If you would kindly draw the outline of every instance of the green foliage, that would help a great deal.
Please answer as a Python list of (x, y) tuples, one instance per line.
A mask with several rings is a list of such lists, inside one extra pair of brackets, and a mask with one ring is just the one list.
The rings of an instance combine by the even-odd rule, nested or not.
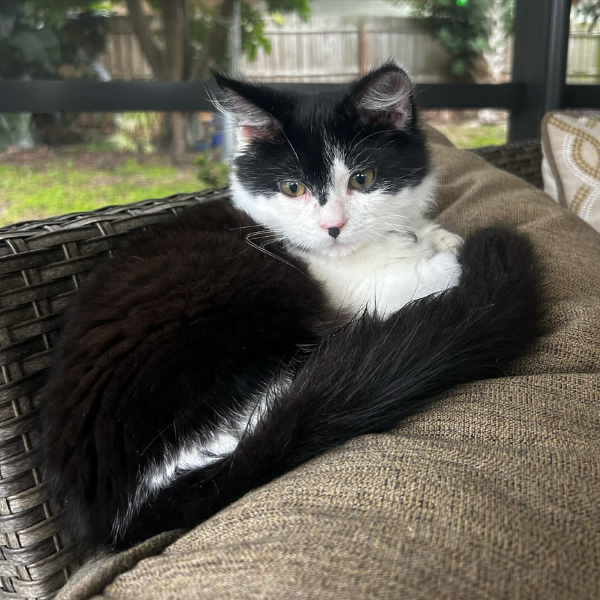
[(457, 2), (457, 0), (410, 0), (414, 16), (418, 18), (425, 26), (431, 30), (436, 38), (452, 57), (451, 73), (460, 80), (472, 80), (475, 62), (480, 58), (487, 47), (489, 34), (489, 25), (488, 14), (492, 0), (469, 0), (465, 2)]
[(600, 0), (579, 0), (575, 7), (575, 14), (579, 17), (584, 19), (589, 25), (589, 29), (592, 30), (600, 19)]
[(310, 8), (312, 0), (267, 0), (266, 4), (269, 12), (277, 13), (296, 12), (302, 19), (306, 20), (310, 15)]
[(159, 132), (160, 128), (160, 118), (159, 114), (152, 112), (129, 112), (116, 115), (116, 130), (110, 140), (119, 152), (134, 152), (146, 154), (152, 154), (155, 150), (152, 141)]
[[(265, 12), (252, 3), (242, 0), (241, 5), (241, 35), (242, 51), (251, 60), (256, 60), (259, 49), (263, 49), (266, 53), (270, 53), (272, 49), (270, 41), (265, 35), (266, 19)], [(198, 53), (212, 27), (218, 8), (207, 9), (203, 0), (188, 0), (190, 9), (188, 13), (188, 25), (194, 53)], [(302, 19), (307, 19), (310, 14), (310, 4), (313, 0), (267, 0), (266, 5), (268, 13), (279, 14), (285, 12), (296, 12)], [(213, 59), (215, 63), (220, 64), (224, 57), (220, 55), (226, 49), (222, 48), (215, 48)], [(159, 0), (154, 0), (152, 6), (156, 9), (160, 8)]]
[(516, 0), (501, 0), (502, 6), (501, 21), (501, 25), (502, 29), (506, 35), (513, 35), (514, 30), (515, 4)]
[[(0, 78), (57, 78), (60, 65), (75, 60), (79, 48), (70, 43), (68, 32), (73, 30), (74, 22), (79, 21), (85, 34), (77, 39), (91, 57), (97, 56), (103, 48), (105, 32), (102, 16), (107, 16), (114, 6), (123, 4), (123, 0), (0, 0)], [(256, 58), (259, 48), (270, 53), (271, 45), (265, 34), (265, 13), (247, 0), (242, 0), (242, 50), (252, 61)], [(213, 25), (218, 7), (208, 9), (204, 0), (188, 0), (188, 26), (192, 57), (198, 54)], [(268, 12), (276, 13), (295, 12), (305, 19), (309, 17), (311, 0), (266, 0), (265, 6)], [(163, 11), (163, 0), (148, 0), (149, 5), (159, 14)], [(215, 48), (215, 54), (212, 58), (217, 64), (222, 61), (223, 48)], [(95, 75), (88, 70), (84, 73), (87, 79)], [(159, 31), (158, 37), (164, 44), (164, 33)], [(5, 31), (10, 31), (10, 36), (4, 35)]]
[(113, 4), (120, 4), (118, 0), (114, 2), (97, 0), (23, 0), (20, 4), (23, 4), (28, 12), (35, 15), (37, 19), (41, 20), (52, 26), (60, 26), (64, 24), (70, 15), (87, 12), (94, 13), (110, 12)]
[[(494, 0), (409, 0), (413, 14), (417, 18), (432, 32), (434, 36), (452, 57), (451, 72), (458, 80), (473, 80), (477, 62), (488, 47), (488, 41), (492, 24), (489, 18), (489, 13)], [(501, 0), (502, 10), (500, 19), (502, 28), (507, 35), (511, 34), (513, 29), (515, 0)], [(404, 0), (393, 0), (397, 3)]]
[[(266, 53), (270, 53), (272, 49), (271, 43), (265, 34), (266, 21), (264, 12), (247, 2), (242, 2), (241, 7), (242, 35), (242, 50), (248, 57), (251, 61), (256, 60), (259, 48), (262, 48)], [(277, 18), (281, 19), (281, 14), (287, 12), (295, 12), (305, 21), (310, 15), (310, 5), (313, 0), (267, 0), (266, 7), (269, 13)]]
[(203, 187), (211, 189), (221, 188), (228, 185), (228, 167), (225, 163), (216, 161), (209, 152), (199, 154), (195, 161), (195, 163), (198, 168), (197, 174), (199, 180), (203, 183)]
[(259, 48), (261, 48), (267, 53), (271, 52), (271, 44), (265, 34), (265, 20), (262, 12), (250, 4), (244, 3), (241, 6), (241, 20), (242, 30), (241, 34), (242, 50), (248, 57), (252, 61), (256, 60)]
[(72, 66), (74, 75), (85, 73), (86, 78), (94, 75), (89, 70), (90, 62), (103, 50), (106, 31), (106, 19), (95, 11), (106, 3), (93, 2), (89, 0), (55, 0), (51, 2), (44, 0), (3, 0), (0, 4), (0, 78), (5, 79), (57, 79), (60, 67), (67, 64)]

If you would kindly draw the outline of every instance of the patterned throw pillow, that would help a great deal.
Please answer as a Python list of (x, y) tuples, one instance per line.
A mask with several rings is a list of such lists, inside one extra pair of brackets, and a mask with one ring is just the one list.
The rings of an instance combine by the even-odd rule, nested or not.
[(571, 112), (550, 112), (545, 115), (542, 125), (542, 147), (544, 157), (542, 167), (545, 192), (561, 205), (569, 208), (600, 232), (600, 112), (575, 113)]

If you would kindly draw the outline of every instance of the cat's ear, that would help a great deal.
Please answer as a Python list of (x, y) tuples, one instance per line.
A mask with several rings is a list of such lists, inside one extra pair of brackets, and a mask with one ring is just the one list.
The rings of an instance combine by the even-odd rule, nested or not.
[(275, 136), (280, 129), (279, 123), (267, 108), (271, 103), (269, 97), (269, 89), (261, 86), (230, 78), (215, 72), (213, 74), (222, 92), (222, 97), (218, 103), (221, 109), (233, 116), (240, 130), (241, 137), (246, 141), (257, 139), (268, 139)]
[(414, 113), (412, 92), (413, 86), (407, 74), (399, 67), (393, 63), (388, 63), (368, 74), (356, 83), (350, 91), (349, 103), (363, 121), (367, 123), (390, 125), (399, 129), (406, 129), (412, 122), (414, 118)]

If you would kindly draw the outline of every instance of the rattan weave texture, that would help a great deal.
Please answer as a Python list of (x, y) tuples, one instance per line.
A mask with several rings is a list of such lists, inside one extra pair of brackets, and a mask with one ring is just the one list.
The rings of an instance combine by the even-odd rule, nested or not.
[(502, 146), (494, 146), (479, 148), (475, 151), (476, 153), (501, 170), (507, 171), (523, 179), (538, 188), (543, 189), (542, 171), (541, 170), (542, 154), (541, 145), (538, 140), (528, 140), (530, 141), (519, 142)]
[(36, 410), (52, 348), (56, 343), (62, 315), (69, 301), (97, 259), (109, 253), (128, 232), (146, 227), (206, 199), (226, 196), (224, 191), (210, 191), (205, 193), (180, 195), (123, 206), (112, 207), (88, 213), (61, 216), (45, 220), (18, 224), (0, 229), (0, 363), (2, 370), (0, 399), (0, 598), (49, 598), (64, 584), (75, 561), (60, 532), (56, 516), (58, 507), (49, 500), (40, 474), (39, 433), (36, 421)]
[[(76, 562), (60, 529), (57, 518), (58, 507), (54, 499), (49, 498), (40, 472), (39, 433), (36, 412), (52, 348), (56, 343), (63, 313), (69, 301), (97, 260), (109, 253), (130, 232), (144, 228), (206, 200), (226, 197), (227, 191), (215, 190), (194, 194), (178, 195), (159, 200), (149, 200), (131, 205), (111, 207), (87, 213), (67, 215), (0, 228), (0, 363), (2, 370), (0, 385), (0, 598), (23, 599), (49, 599), (64, 584)], [(492, 148), (477, 151), (487, 160), (536, 184), (541, 180), (539, 160), (539, 142), (502, 149)]]

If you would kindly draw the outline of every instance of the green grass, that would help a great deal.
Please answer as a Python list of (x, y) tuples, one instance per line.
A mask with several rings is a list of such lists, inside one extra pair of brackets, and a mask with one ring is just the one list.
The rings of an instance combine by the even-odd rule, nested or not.
[(506, 125), (502, 124), (492, 124), (488, 125), (478, 124), (471, 126), (463, 124), (451, 125), (436, 124), (434, 125), (459, 148), (474, 148), (488, 146), (501, 145), (506, 143)]
[[(135, 158), (116, 154), (105, 142), (63, 148), (59, 153), (30, 158), (24, 157), (20, 163), (7, 155), (4, 164), (0, 154), (0, 226), (27, 220), (41, 219), (56, 215), (87, 211), (106, 206), (130, 203), (151, 198), (157, 198), (214, 187), (222, 187), (227, 180), (226, 167), (213, 163), (204, 154), (176, 169), (165, 155), (146, 156), (140, 164)], [(459, 148), (472, 148), (506, 143), (506, 124), (481, 125), (474, 118), (460, 123), (453, 124), (436, 121), (431, 122)], [(198, 180), (198, 173), (203, 176), (204, 181)]]
[(110, 205), (125, 204), (151, 198), (159, 198), (176, 193), (196, 191), (208, 187), (196, 178), (195, 172), (181, 173), (169, 165), (155, 164), (138, 164), (133, 158), (111, 171), (87, 170), (75, 170), (71, 159), (56, 159), (46, 168), (36, 168), (29, 166), (0, 164), (0, 226), (26, 220), (46, 218), (50, 216), (90, 210)]

